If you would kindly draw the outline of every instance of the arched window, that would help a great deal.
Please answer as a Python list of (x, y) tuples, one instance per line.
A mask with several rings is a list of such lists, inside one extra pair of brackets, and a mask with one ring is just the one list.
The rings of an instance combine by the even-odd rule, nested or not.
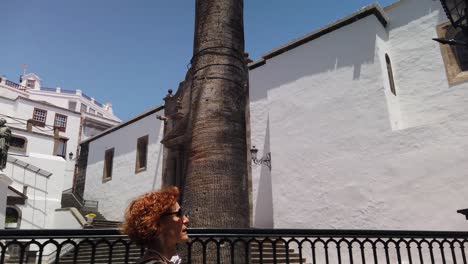
[(394, 81), (392, 67), (390, 59), (388, 55), (389, 54), (385, 54), (385, 58), (387, 67), (388, 78), (389, 78), (390, 89), (393, 94), (396, 95), (396, 93)]
[(10, 146), (11, 150), (19, 152), (26, 152), (27, 146), (27, 138), (22, 136), (14, 135), (11, 136)]
[(5, 228), (8, 229), (19, 229), (20, 215), (18, 211), (18, 210), (12, 207), (7, 207), (6, 209), (5, 224)]

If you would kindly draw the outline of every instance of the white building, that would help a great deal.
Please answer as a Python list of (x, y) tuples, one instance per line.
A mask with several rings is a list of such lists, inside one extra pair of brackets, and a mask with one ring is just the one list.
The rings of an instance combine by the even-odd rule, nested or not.
[[(252, 226), (257, 227), (276, 228), (413, 229), (462, 230), (467, 227), (467, 221), (456, 211), (466, 207), (468, 164), (465, 160), (468, 155), (468, 74), (463, 69), (467, 70), (456, 50), (432, 41), (435, 37), (450, 37), (454, 35), (438, 1), (416, 0), (402, 0), (383, 8), (376, 4), (360, 9), (353, 14), (267, 53), (259, 60), (250, 64), (250, 119), (248, 123), (251, 141), (249, 146), (256, 146), (261, 157), (271, 153), (271, 168), (265, 164), (252, 166), (251, 178)], [(109, 210), (100, 206), (107, 218), (120, 221), (128, 199), (158, 186), (159, 168), (158, 163), (162, 151), (156, 139), (160, 134), (151, 135), (153, 154), (149, 155), (148, 163), (155, 163), (143, 177), (132, 173), (136, 156), (137, 137), (158, 131), (158, 124), (153, 116), (148, 126), (140, 119), (125, 127), (111, 131), (89, 143), (88, 166), (86, 170), (85, 198), (116, 205)], [(115, 147), (115, 155), (112, 171), (113, 175), (110, 182), (105, 181), (104, 149)]]
[(395, 229), (464, 230), (468, 223), (457, 211), (468, 206), (466, 202), (468, 165), (465, 160), (468, 155), (468, 103), (468, 80), (458, 64), (450, 47), (441, 46), (431, 38), (444, 37), (444, 30), (448, 23), (439, 1), (415, 0), (402, 0), (382, 9), (377, 5), (368, 6), (349, 16), (265, 54), (262, 59), (250, 65), (250, 110), (251, 142), (264, 154), (271, 152), (271, 170), (264, 165), (252, 167), (254, 227)]
[(107, 220), (121, 220), (124, 210), (130, 201), (141, 194), (161, 187), (162, 159), (162, 148), (161, 142), (163, 134), (163, 122), (157, 117), (162, 114), (163, 106), (158, 106), (102, 133), (82, 142), (81, 145), (87, 145), (89, 150), (87, 159), (86, 178), (83, 197), (87, 200), (99, 201), (99, 211)]
[(84, 140), (120, 123), (121, 121), (118, 117), (114, 115), (112, 105), (111, 103), (102, 104), (94, 98), (87, 95), (80, 90), (71, 90), (63, 89), (59, 87), (53, 88), (41, 87), (41, 79), (33, 73), (30, 73), (20, 77), (20, 85), (26, 88), (30, 99), (44, 101), (61, 107), (80, 112), (82, 115), (82, 129), (80, 132), (80, 140)]
[[(7, 205), (6, 212), (2, 211), (2, 215), (7, 215), (6, 228), (36, 229), (49, 228), (56, 228), (56, 214), (55, 210), (61, 207), (60, 199), (64, 190), (71, 188), (75, 165), (75, 159), (69, 157), (75, 156), (80, 138), (88, 137), (96, 133), (93, 129), (99, 128), (103, 130), (119, 123), (119, 119), (113, 115), (110, 104), (102, 105), (87, 97), (79, 91), (75, 92), (59, 89), (50, 89), (41, 87), (40, 80), (34, 73), (22, 76), (21, 85), (10, 81), (4, 77), (0, 78), (0, 117), (5, 119), (12, 132), (12, 136), (7, 165), (2, 173), (13, 182), (8, 187), (8, 192), (3, 192), (1, 199), (6, 198)], [(77, 105), (87, 106), (87, 112), (80, 112)], [(89, 113), (91, 108), (95, 109), (96, 113)], [(103, 116), (96, 116), (99, 112)]]

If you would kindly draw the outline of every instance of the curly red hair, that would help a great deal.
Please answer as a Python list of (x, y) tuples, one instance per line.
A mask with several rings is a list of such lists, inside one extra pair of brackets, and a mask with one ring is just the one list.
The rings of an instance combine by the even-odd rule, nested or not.
[(179, 189), (173, 186), (172, 187), (168, 187), (156, 192), (151, 192), (144, 194), (131, 202), (126, 210), (124, 222), (121, 226), (121, 232), (129, 236), (132, 241), (141, 246), (146, 246), (152, 243), (158, 235), (160, 224), (159, 220), (161, 215), (169, 210), (177, 201), (179, 197)]

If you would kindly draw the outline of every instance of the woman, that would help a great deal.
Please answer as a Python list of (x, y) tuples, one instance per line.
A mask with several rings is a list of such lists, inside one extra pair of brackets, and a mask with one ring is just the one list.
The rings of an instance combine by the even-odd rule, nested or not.
[(136, 262), (139, 264), (176, 263), (180, 263), (180, 259), (176, 254), (176, 244), (180, 242), (184, 242), (188, 240), (187, 229), (186, 225), (190, 222), (187, 216), (182, 210), (177, 201), (179, 197), (179, 191), (177, 187), (170, 187), (157, 192), (150, 192), (143, 195), (131, 202), (125, 213), (125, 219), (122, 225), (122, 233), (127, 235), (137, 244), (146, 248), (145, 254)]

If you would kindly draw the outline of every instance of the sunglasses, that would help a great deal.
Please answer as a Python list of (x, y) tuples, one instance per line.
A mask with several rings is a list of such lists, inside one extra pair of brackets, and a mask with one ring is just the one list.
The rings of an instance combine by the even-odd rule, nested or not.
[(182, 208), (179, 208), (179, 210), (174, 212), (167, 212), (162, 214), (162, 216), (171, 215), (175, 215), (180, 218), (184, 217), (182, 216), (189, 217), (189, 212), (187, 211), (182, 210)]

